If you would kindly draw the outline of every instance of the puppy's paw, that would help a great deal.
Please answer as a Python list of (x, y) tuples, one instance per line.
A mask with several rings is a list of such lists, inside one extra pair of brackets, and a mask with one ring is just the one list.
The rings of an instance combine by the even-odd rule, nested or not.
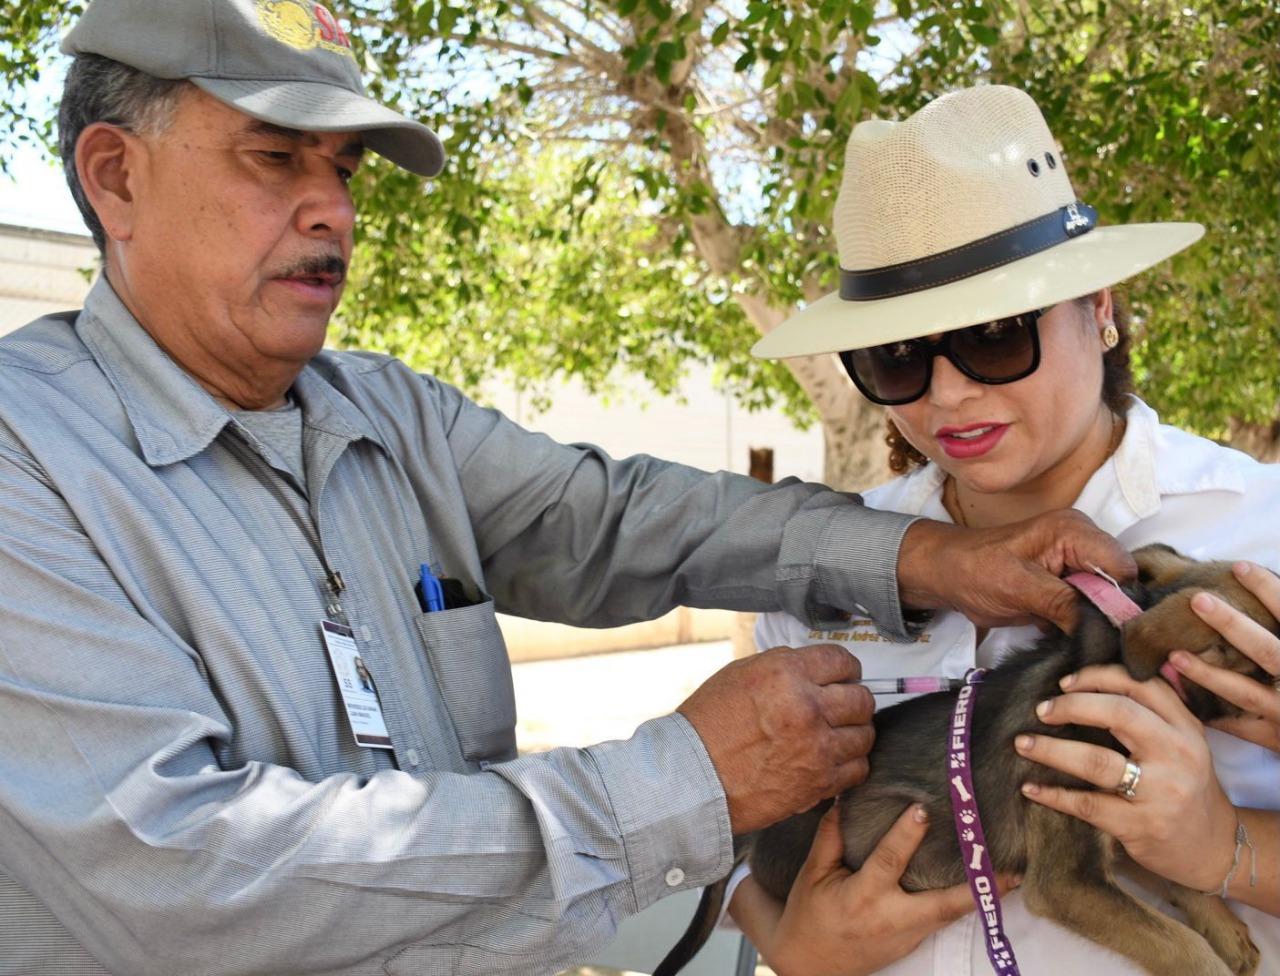
[(1220, 938), (1209, 940), (1214, 949), (1231, 970), (1234, 976), (1254, 976), (1259, 969), (1261, 956), (1260, 951), (1250, 938), (1248, 927), (1238, 920), (1232, 919), (1237, 923), (1228, 931), (1219, 933)]
[(1237, 917), (1220, 897), (1178, 887), (1174, 889), (1171, 900), (1186, 911), (1189, 925), (1206, 940), (1214, 951), (1235, 976), (1254, 976), (1260, 965), (1261, 953), (1251, 939), (1248, 925)]

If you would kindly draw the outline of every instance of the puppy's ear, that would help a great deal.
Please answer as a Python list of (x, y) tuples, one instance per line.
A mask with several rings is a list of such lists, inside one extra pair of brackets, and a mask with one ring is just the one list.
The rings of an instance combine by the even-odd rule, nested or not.
[(1209, 591), (1274, 634), (1280, 627), (1264, 605), (1234, 577), (1229, 563), (1196, 563), (1173, 554), (1191, 568), (1175, 582), (1181, 586), (1137, 617), (1127, 622), (1122, 629), (1122, 660), (1134, 677), (1144, 681), (1155, 675), (1172, 650), (1182, 649), (1203, 657), (1210, 663), (1246, 673), (1260, 671), (1257, 665), (1231, 645), (1221, 634), (1206, 623), (1190, 608), (1191, 599), (1200, 591)]
[(1189, 589), (1175, 592), (1124, 625), (1122, 629), (1122, 661), (1135, 679), (1146, 681), (1155, 676), (1171, 651), (1181, 648), (1198, 655), (1224, 643), (1220, 634), (1197, 616), (1190, 607), (1191, 598), (1199, 590)]
[(1171, 547), (1163, 544), (1155, 543), (1134, 550), (1132, 554), (1138, 567), (1138, 578), (1141, 583), (1150, 587), (1157, 587), (1172, 583), (1194, 566), (1196, 562), (1183, 556)]

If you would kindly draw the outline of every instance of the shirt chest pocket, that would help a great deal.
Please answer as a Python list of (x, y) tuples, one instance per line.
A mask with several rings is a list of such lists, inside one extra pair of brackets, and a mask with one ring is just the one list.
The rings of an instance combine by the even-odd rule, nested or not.
[(498, 625), (492, 599), (478, 604), (422, 614), (416, 620), (435, 678), (445, 701), (464, 757), (471, 762), (488, 763), (514, 758), (516, 754), (515, 728), (516, 712), (512, 676), (504, 640)]

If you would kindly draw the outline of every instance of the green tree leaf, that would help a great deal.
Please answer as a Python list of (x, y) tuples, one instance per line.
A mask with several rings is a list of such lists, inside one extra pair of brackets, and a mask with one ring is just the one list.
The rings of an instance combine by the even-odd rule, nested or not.
[[(1168, 419), (1223, 440), (1269, 427), (1278, 417), (1280, 314), (1276, 188), (1280, 183), (1280, 18), (1274, 1), (1050, 0), (1046, 3), (758, 0), (729, 5), (688, 0), (481, 0), (464, 6), (430, 0), (353, 0), (345, 12), (372, 93), (445, 132), (450, 161), (445, 175), (426, 184), (376, 160), (358, 180), (360, 253), (335, 335), (344, 343), (386, 349), (479, 393), (495, 376), (545, 397), (551, 380), (571, 372), (602, 391), (633, 373), (659, 391), (674, 389), (686, 364), (715, 362), (725, 386), (749, 406), (781, 404), (797, 417), (823, 420), (834, 453), (880, 452), (880, 444), (846, 434), (858, 404), (832, 363), (760, 363), (747, 353), (758, 332), (835, 287), (837, 262), (830, 224), (848, 133), (864, 117), (904, 118), (943, 91), (979, 83), (1009, 83), (1030, 91), (1046, 113), (1079, 196), (1097, 206), (1105, 222), (1200, 220), (1210, 231), (1194, 249), (1123, 286), (1133, 314), (1140, 390)], [(22, 141), (50, 139), (51, 119), (24, 94), (55, 64), (58, 35), (82, 5), (0, 0), (0, 168)]]

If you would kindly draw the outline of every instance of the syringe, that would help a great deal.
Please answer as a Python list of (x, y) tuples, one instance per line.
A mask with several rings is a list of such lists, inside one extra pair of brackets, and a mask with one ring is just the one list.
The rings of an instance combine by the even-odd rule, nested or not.
[(965, 680), (961, 678), (950, 678), (931, 676), (911, 676), (894, 678), (864, 678), (858, 682), (874, 695), (891, 694), (922, 694), (943, 691), (954, 691), (964, 686)]

